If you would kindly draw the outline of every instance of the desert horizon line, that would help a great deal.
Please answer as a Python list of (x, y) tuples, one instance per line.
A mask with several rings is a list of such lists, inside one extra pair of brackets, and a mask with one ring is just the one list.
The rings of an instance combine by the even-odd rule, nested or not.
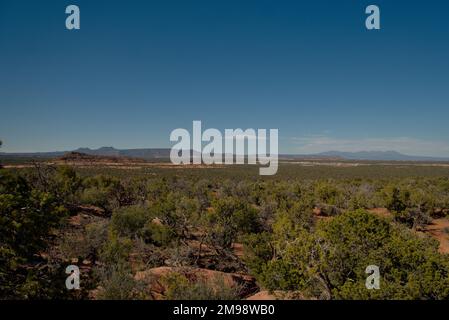
[[(364, 149), (353, 151), (348, 151), (336, 149), (328, 149), (328, 150), (313, 152), (279, 152), (279, 155), (284, 156), (329, 156), (327, 157), (338, 156), (337, 154), (346, 154), (351, 155), (364, 154), (389, 154), (393, 155), (415, 157), (420, 158), (449, 159), (449, 156), (420, 155), (402, 152), (391, 149), (380, 150)], [(68, 148), (64, 150), (60, 149), (41, 151), (0, 151), (0, 155), (11, 155), (44, 154), (60, 154), (72, 152), (95, 151), (109, 150), (114, 151), (168, 151), (167, 157), (171, 149), (170, 147), (147, 147), (125, 148), (117, 148), (113, 146), (103, 146), (101, 147), (79, 147), (74, 149)], [(196, 150), (191, 147), (190, 151), (201, 153), (201, 150)], [(243, 154), (234, 153), (234, 155), (240, 156), (238, 155), (248, 156), (248, 152)], [(225, 155), (227, 153), (216, 153)]]

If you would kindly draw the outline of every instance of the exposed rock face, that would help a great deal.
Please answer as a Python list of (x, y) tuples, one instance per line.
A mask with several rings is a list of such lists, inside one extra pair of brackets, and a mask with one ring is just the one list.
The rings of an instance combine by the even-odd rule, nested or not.
[(246, 300), (306, 300), (304, 296), (300, 293), (298, 292), (282, 291), (276, 290), (272, 292), (266, 291), (261, 291), (253, 295), (248, 297)]
[(232, 288), (240, 287), (239, 294), (241, 298), (243, 298), (256, 292), (259, 290), (254, 277), (248, 275), (244, 275), (233, 273), (227, 273), (205, 269), (185, 267), (181, 268), (169, 267), (160, 267), (138, 272), (135, 274), (135, 280), (144, 282), (147, 286), (153, 299), (163, 299), (167, 289), (162, 278), (173, 273), (178, 273), (186, 277), (190, 283), (194, 284), (201, 281), (213, 285), (217, 283), (221, 283), (225, 286)]
[(280, 299), (275, 295), (274, 291), (273, 293), (271, 293), (268, 291), (261, 291), (249, 297), (245, 300), (276, 300)]

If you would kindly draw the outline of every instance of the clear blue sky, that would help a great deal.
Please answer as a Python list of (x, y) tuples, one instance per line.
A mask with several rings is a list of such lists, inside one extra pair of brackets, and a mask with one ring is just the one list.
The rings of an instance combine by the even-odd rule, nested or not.
[[(310, 153), (335, 149), (350, 151), (363, 150), (394, 150), (417, 155), (449, 156), (449, 0), (413, 1), (352, 1), (246, 0), (70, 1), (52, 0), (40, 1), (0, 0), (0, 139), (4, 141), (3, 152), (68, 150), (83, 147), (113, 146), (117, 148), (170, 147), (169, 135), (173, 129), (181, 127), (191, 130), (192, 120), (202, 120), (205, 128), (279, 128), (281, 153)], [(78, 4), (81, 11), (81, 31), (65, 30), (65, 7), (70, 4)], [(365, 27), (365, 7), (376, 3), (381, 9), (381, 31), (368, 31)]]

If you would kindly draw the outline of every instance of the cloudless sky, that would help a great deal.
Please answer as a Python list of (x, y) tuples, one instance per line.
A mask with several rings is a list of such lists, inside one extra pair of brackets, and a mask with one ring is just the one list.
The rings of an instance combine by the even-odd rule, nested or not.
[[(202, 120), (204, 128), (279, 128), (281, 153), (308, 153), (334, 149), (359, 150), (398, 150), (404, 153), (449, 156), (449, 0), (397, 0), (382, 1), (344, 0), (315, 1), (285, 0), (174, 0), (120, 1), (50, 0), (40, 1), (0, 0), (0, 139), (4, 141), (1, 152), (70, 150), (80, 147), (113, 146), (117, 148), (170, 147), (169, 135), (173, 129), (181, 127), (191, 130), (193, 120)], [(381, 12), (381, 30), (369, 31), (365, 28), (365, 8), (370, 4), (379, 5)], [(65, 28), (65, 7), (70, 4), (78, 5), (81, 12), (81, 30), (70, 31)]]

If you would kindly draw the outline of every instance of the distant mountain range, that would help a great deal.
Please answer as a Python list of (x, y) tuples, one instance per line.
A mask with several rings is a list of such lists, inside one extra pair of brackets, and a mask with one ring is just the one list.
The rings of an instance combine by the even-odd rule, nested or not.
[(165, 159), (169, 158), (170, 154), (170, 149), (158, 148), (129, 149), (116, 149), (112, 147), (102, 147), (98, 149), (83, 148), (79, 148), (75, 150), (65, 151), (46, 152), (26, 153), (6, 153), (0, 152), (0, 157), (10, 157), (33, 158), (51, 158), (60, 157), (70, 152), (74, 152), (97, 156), (119, 157), (138, 158), (147, 160), (154, 159)]
[(133, 158), (152, 159), (165, 158), (170, 158), (170, 149), (166, 148), (153, 148), (131, 149), (116, 149), (112, 147), (103, 147), (98, 149), (80, 148), (73, 151), (83, 153), (91, 155), (108, 156), (126, 157)]
[(407, 155), (394, 151), (369, 151), (351, 152), (331, 151), (323, 152), (318, 154), (319, 156), (330, 157), (339, 157), (344, 159), (353, 160), (373, 160), (396, 161), (449, 161), (449, 158), (440, 157), (420, 156)]
[[(112, 147), (102, 147), (98, 149), (80, 148), (75, 150), (51, 152), (25, 153), (8, 153), (0, 152), (0, 157), (7, 158), (15, 157), (28, 158), (51, 158), (60, 157), (71, 151), (90, 155), (135, 158), (148, 160), (161, 159), (169, 159), (171, 149), (167, 148), (153, 148), (131, 149), (116, 149)], [(330, 159), (353, 160), (392, 161), (449, 161), (449, 158), (439, 157), (417, 156), (407, 155), (394, 151), (369, 151), (351, 152), (329, 151), (320, 153), (304, 155), (296, 154), (284, 154), (279, 156), (280, 159)]]

